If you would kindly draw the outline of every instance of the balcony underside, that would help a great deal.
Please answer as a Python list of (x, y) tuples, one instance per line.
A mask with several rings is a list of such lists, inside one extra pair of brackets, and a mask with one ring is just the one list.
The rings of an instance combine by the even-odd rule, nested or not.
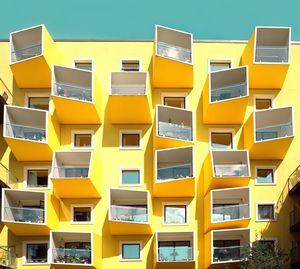
[(173, 148), (186, 146), (190, 146), (194, 143), (191, 141), (175, 139), (174, 139), (170, 137), (165, 137), (154, 135), (154, 143), (155, 149)]
[(289, 191), (289, 195), (300, 195), (300, 180), (299, 182), (297, 182), (295, 186), (292, 186), (294, 187), (290, 190)]
[(246, 218), (244, 219), (239, 219), (224, 221), (217, 222), (211, 223), (209, 225), (208, 230), (224, 229), (239, 228), (247, 228), (249, 224), (250, 220), (250, 218)]
[(31, 235), (38, 236), (49, 235), (49, 231), (52, 229), (46, 225), (32, 224), (26, 222), (22, 223), (21, 222), (17, 223), (7, 222), (3, 222), (8, 228), (11, 232), (12, 232), (17, 236), (33, 236)]
[(92, 181), (92, 180), (88, 178), (84, 179), (78, 178), (52, 178), (53, 187), (54, 191), (59, 197), (64, 198), (99, 198), (101, 197), (100, 192), (100, 183), (99, 181), (98, 186), (95, 186)]
[(117, 221), (111, 221), (113, 220), (109, 221), (110, 231), (112, 235), (149, 235), (153, 234), (150, 224), (137, 223), (133, 222)]
[(154, 183), (153, 188), (153, 196), (156, 197), (193, 197), (195, 193), (195, 182), (194, 178), (183, 178), (185, 179), (180, 179), (168, 180), (164, 181), (162, 180), (158, 183)]
[(169, 268), (176, 269), (194, 269), (195, 267), (195, 261), (179, 261), (175, 262), (156, 262), (155, 268), (158, 269), (171, 269)]
[(52, 96), (53, 101), (55, 106), (55, 112), (60, 123), (65, 124), (101, 124), (100, 116), (95, 104), (93, 103), (86, 102), (73, 99), (70, 99), (62, 97)]

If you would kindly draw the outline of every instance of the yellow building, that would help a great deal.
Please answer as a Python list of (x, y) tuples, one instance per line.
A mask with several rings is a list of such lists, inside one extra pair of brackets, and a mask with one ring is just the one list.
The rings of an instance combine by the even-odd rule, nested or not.
[(287, 27), (256, 27), (249, 41), (193, 41), (193, 34), (161, 26), (155, 26), (154, 42), (117, 41), (105, 42), (98, 41), (68, 42), (53, 40), (44, 25), (40, 25), (11, 33), (9, 42), (0, 41), (2, 129), (0, 165), (1, 189), (0, 264), (9, 268), (84, 268), (108, 269), (115, 268), (146, 269), (189, 268), (193, 269), (237, 267), (241, 260), (242, 250), (257, 239), (279, 246), (287, 253), (291, 253), (291, 266), (296, 269), (300, 264), (300, 211), (298, 203), (300, 191), (300, 170), (295, 170), (300, 163), (300, 138), (295, 135), (300, 129), (300, 75), (300, 45), (291, 41), (291, 29)]

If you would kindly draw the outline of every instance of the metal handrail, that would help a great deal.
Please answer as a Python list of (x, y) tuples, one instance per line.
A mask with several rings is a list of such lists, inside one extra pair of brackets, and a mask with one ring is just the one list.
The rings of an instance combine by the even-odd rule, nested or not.
[(288, 182), (289, 190), (290, 190), (300, 182), (300, 164), (291, 174), (288, 178)]

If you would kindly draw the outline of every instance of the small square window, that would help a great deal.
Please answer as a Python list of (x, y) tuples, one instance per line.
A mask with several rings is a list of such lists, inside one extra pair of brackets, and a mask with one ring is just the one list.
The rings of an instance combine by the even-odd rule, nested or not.
[(75, 134), (74, 141), (74, 146), (77, 147), (91, 147), (92, 141), (92, 134), (88, 134), (90, 133), (85, 134), (81, 133), (83, 134)]
[(210, 70), (211, 72), (223, 70), (230, 69), (231, 67), (231, 63), (229, 62), (210, 62)]
[(46, 243), (27, 243), (26, 246), (26, 263), (33, 263), (31, 264), (40, 263), (47, 263), (47, 258), (48, 244)]
[(256, 183), (259, 184), (274, 184), (274, 169), (272, 168), (257, 168), (256, 173)]
[(48, 187), (48, 176), (49, 172), (48, 169), (27, 169), (27, 187), (31, 188), (42, 187)]
[(261, 246), (262, 246), (265, 251), (268, 250), (270, 250), (275, 251), (276, 249), (276, 244), (275, 240), (273, 240), (261, 239), (257, 241), (257, 244)]
[(275, 205), (273, 204), (258, 204), (257, 208), (258, 210), (258, 220), (263, 220), (267, 221), (271, 220), (275, 220)]
[(49, 97), (28, 97), (28, 107), (31, 108), (45, 110), (49, 111)]
[(261, 99), (257, 98), (259, 99), (255, 99), (255, 106), (257, 110), (267, 109), (272, 108), (272, 99)]
[(140, 260), (141, 258), (141, 244), (139, 243), (122, 243), (122, 252), (121, 254), (122, 260)]
[(75, 68), (79, 69), (92, 71), (93, 70), (93, 66), (91, 61), (85, 61), (81, 60), (83, 61), (75, 61)]
[(91, 213), (92, 209), (91, 206), (75, 206), (72, 208), (73, 212), (73, 217), (72, 222), (91, 222)]
[(140, 71), (140, 64), (139, 60), (122, 60), (122, 66), (121, 70), (124, 71)]
[(139, 133), (129, 132), (131, 133), (127, 133), (123, 132), (125, 133), (121, 133), (121, 147), (124, 148), (140, 148), (140, 138), (141, 134)]
[(185, 205), (165, 205), (164, 208), (164, 224), (186, 224), (187, 222), (187, 206)]
[(214, 149), (218, 149), (222, 150), (227, 149), (233, 149), (232, 133), (230, 132), (212, 132), (211, 135), (211, 148)]
[(140, 170), (136, 169), (128, 170), (130, 169), (125, 169), (123, 170), (122, 171), (122, 185), (136, 185), (140, 184)]
[(173, 107), (185, 109), (185, 97), (175, 97), (167, 96), (169, 97), (164, 97), (164, 105)]

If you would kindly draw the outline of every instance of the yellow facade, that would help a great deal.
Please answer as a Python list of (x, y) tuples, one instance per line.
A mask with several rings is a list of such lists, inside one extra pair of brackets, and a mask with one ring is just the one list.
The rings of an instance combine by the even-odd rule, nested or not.
[[(300, 138), (296, 134), (299, 128), (300, 106), (299, 90), (300, 44), (291, 44), (290, 62), (281, 85), (256, 85), (261, 78), (261, 73), (252, 72), (251, 62), (244, 62), (244, 53), (252, 45), (252, 37), (249, 42), (192, 42), (192, 64), (177, 62), (153, 54), (154, 42), (61, 42), (53, 42), (59, 56), (52, 64), (73, 68), (73, 58), (93, 58), (93, 71), (95, 75), (95, 101), (92, 105), (53, 96), (47, 113), (48, 139), (46, 143), (5, 136), (0, 140), (1, 162), (10, 172), (8, 178), (4, 169), (1, 176), (6, 178), (9, 186), (14, 189), (32, 191), (25, 183), (25, 167), (52, 166), (54, 152), (73, 152), (92, 151), (89, 177), (67, 179), (49, 176), (49, 186), (40, 190), (46, 192), (47, 202), (46, 210), (47, 222), (44, 229), (33, 228), (33, 224), (1, 222), (0, 245), (16, 245), (18, 269), (31, 267), (25, 262), (24, 242), (50, 241), (50, 230), (62, 232), (91, 233), (93, 265), (58, 265), (49, 258), (47, 264), (39, 265), (40, 269), (49, 268), (69, 268), (84, 267), (101, 269), (122, 268), (146, 268), (192, 268), (197, 269), (212, 268), (212, 233), (226, 229), (250, 229), (250, 241), (260, 238), (275, 238), (285, 251), (289, 252), (292, 246), (292, 240), (300, 239), (299, 235), (289, 233), (288, 216), (294, 205), (288, 195), (287, 179), (300, 162)], [(232, 58), (232, 68), (249, 64), (249, 96), (215, 104), (208, 104), (208, 58)], [(0, 61), (1, 77), (13, 96), (12, 106), (26, 107), (26, 96), (33, 92), (51, 94), (51, 65), (47, 62), (47, 73), (31, 59), (12, 65)], [(273, 108), (293, 106), (293, 134), (274, 140), (254, 143), (253, 116), (255, 112), (255, 96), (266, 96), (273, 95)], [(214, 177), (210, 142), (210, 129), (224, 130), (229, 128), (233, 130), (233, 150), (247, 150), (249, 154), (249, 176)], [(191, 112), (192, 129), (188, 132), (192, 139), (177, 139), (157, 134), (157, 105), (162, 105), (162, 93), (187, 93), (186, 109)], [(149, 192), (148, 207), (148, 222), (143, 224), (126, 222), (110, 219), (109, 212), (111, 188)], [(241, 220), (212, 223), (211, 190), (249, 187), (249, 217)], [(111, 72), (118, 72), (121, 58), (140, 59), (140, 71), (149, 73), (146, 96), (111, 96)], [(192, 175), (184, 175), (180, 178), (161, 182), (156, 181), (157, 168), (156, 151), (192, 147)], [(193, 254), (191, 260), (171, 261), (159, 261), (157, 250), (159, 238), (167, 238), (170, 231), (174, 240), (189, 240)], [(165, 224), (163, 204), (187, 204), (187, 223), (183, 225)], [(120, 257), (121, 242), (141, 242), (141, 260), (123, 262)], [(93, 222), (86, 224), (72, 223), (71, 205), (92, 205)], [(276, 203), (277, 221), (257, 221), (257, 203)], [(256, 166), (275, 167), (275, 184), (259, 186), (256, 182)], [(134, 186), (121, 185), (121, 167), (140, 168), (141, 183)], [(81, 132), (93, 131), (92, 148), (76, 149), (72, 138), (74, 129)], [(121, 131), (141, 132), (140, 147), (131, 149), (121, 148)], [(0, 43), (0, 59), (7, 59), (10, 51), (8, 41)], [(39, 70), (46, 76), (39, 76), (42, 81), (35, 81), (32, 76), (27, 75), (26, 71)], [(189, 115), (172, 127), (181, 128), (181, 121), (189, 121)], [(125, 197), (134, 199), (126, 204), (135, 203), (134, 197)], [(171, 123), (166, 116), (165, 123)], [(189, 159), (181, 163), (190, 163)]]

